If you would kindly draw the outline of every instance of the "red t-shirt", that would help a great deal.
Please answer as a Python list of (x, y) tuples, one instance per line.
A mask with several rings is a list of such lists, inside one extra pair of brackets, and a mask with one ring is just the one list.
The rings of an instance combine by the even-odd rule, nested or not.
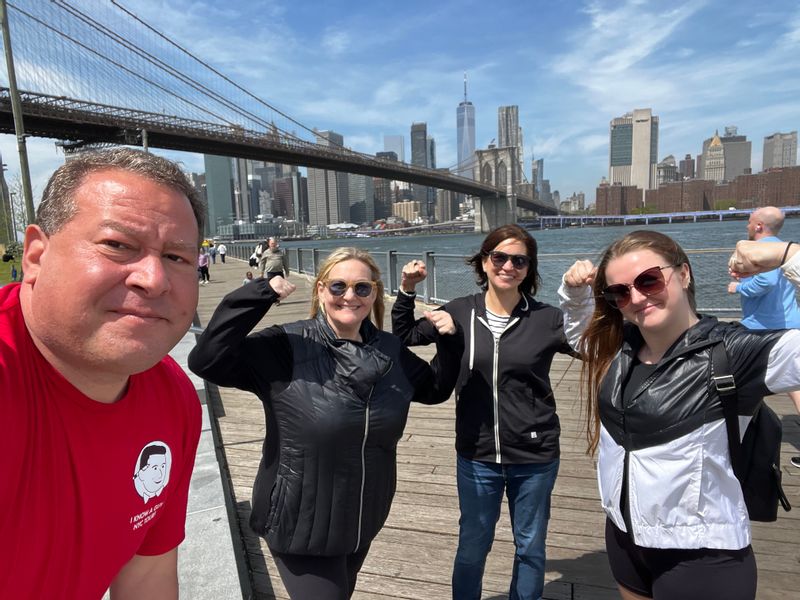
[(19, 285), (8, 285), (0, 289), (0, 598), (100, 598), (118, 572), (135, 555), (159, 555), (176, 547), (184, 537), (188, 489), (201, 426), (201, 409), (192, 382), (169, 356), (144, 373), (131, 376), (125, 396), (111, 405), (93, 401), (76, 389), (44, 359), (32, 341), (23, 320), (19, 299)]

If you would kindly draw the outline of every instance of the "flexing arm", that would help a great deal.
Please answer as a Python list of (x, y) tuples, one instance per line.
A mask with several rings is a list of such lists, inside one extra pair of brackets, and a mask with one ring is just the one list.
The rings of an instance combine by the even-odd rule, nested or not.
[(255, 378), (266, 378), (268, 370), (280, 369), (286, 361), (286, 352), (273, 352), (267, 357), (252, 349), (258, 344), (261, 349), (268, 340), (282, 339), (286, 345), (285, 336), (281, 336), (272, 328), (255, 335), (247, 336), (264, 316), (271, 305), (292, 293), (297, 288), (281, 277), (275, 277), (270, 281), (260, 278), (245, 286), (240, 287), (224, 297), (189, 356), (188, 363), (190, 369), (198, 375), (216, 384), (254, 391)]
[(428, 404), (436, 404), (446, 401), (452, 393), (457, 382), (464, 347), (463, 332), (460, 328), (456, 327), (454, 333), (439, 335), (436, 342), (437, 353), (429, 364), (420, 358), (407, 348), (403, 348), (402, 361), (402, 367), (415, 389), (413, 401)]
[(409, 346), (427, 345), (438, 340), (438, 329), (435, 322), (439, 317), (432, 319), (427, 312), (425, 317), (415, 320), (414, 316), (416, 285), (426, 278), (426, 267), (422, 261), (415, 260), (406, 264), (402, 269), (400, 290), (392, 309), (392, 332), (403, 340), (404, 344)]
[(138, 600), (144, 598), (155, 600), (178, 600), (177, 547), (163, 554), (154, 556), (135, 555), (121, 570), (112, 583), (110, 590), (112, 600)]
[(750, 276), (781, 267), (786, 277), (796, 285), (800, 287), (800, 244), (793, 242), (769, 242), (741, 241), (736, 244), (736, 249), (729, 260), (729, 271), (731, 275), (738, 278)]
[(580, 352), (580, 339), (590, 320), (594, 309), (594, 299), (592, 293), (592, 287), (596, 270), (590, 261), (583, 260), (575, 262), (563, 276), (561, 285), (558, 290), (559, 302), (564, 318), (564, 332), (570, 346), (575, 350)]

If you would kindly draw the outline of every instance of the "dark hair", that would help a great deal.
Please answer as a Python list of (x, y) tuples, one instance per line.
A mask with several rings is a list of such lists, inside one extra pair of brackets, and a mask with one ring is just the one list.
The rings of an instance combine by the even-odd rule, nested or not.
[(153, 444), (146, 447), (142, 452), (139, 465), (139, 470), (143, 469), (148, 463), (150, 457), (156, 455), (166, 455), (167, 450), (164, 446), (157, 444)]
[(75, 193), (89, 174), (106, 170), (121, 170), (135, 174), (170, 188), (184, 195), (188, 199), (197, 222), (198, 232), (198, 247), (202, 241), (205, 224), (206, 207), (195, 189), (177, 164), (167, 159), (135, 149), (122, 147), (109, 150), (85, 152), (72, 157), (54, 172), (47, 184), (37, 211), (36, 222), (45, 234), (49, 236), (57, 232), (74, 217), (77, 211)]
[(488, 287), (488, 277), (483, 268), (483, 259), (502, 242), (511, 239), (522, 242), (526, 248), (526, 253), (531, 261), (527, 275), (519, 285), (518, 288), (521, 293), (535, 295), (541, 284), (541, 280), (538, 270), (538, 251), (536, 241), (527, 230), (516, 224), (512, 224), (499, 227), (491, 231), (483, 241), (479, 252), (467, 260), (467, 264), (472, 266), (476, 275), (476, 283), (485, 291)]
[(603, 297), (602, 290), (607, 286), (606, 269), (609, 261), (634, 251), (649, 250), (659, 255), (670, 265), (679, 265), (686, 264), (689, 268), (689, 282), (687, 290), (687, 298), (691, 309), (696, 313), (695, 287), (694, 278), (687, 255), (677, 242), (668, 236), (654, 231), (636, 230), (612, 243), (603, 253), (597, 266), (593, 289), (595, 300), (595, 307), (589, 325), (581, 337), (580, 350), (583, 361), (581, 372), (581, 377), (587, 399), (587, 437), (589, 444), (589, 452), (594, 453), (599, 442), (600, 424), (598, 407), (599, 389), (605, 375), (613, 359), (622, 346), (623, 338), (623, 319), (621, 311), (612, 307)]

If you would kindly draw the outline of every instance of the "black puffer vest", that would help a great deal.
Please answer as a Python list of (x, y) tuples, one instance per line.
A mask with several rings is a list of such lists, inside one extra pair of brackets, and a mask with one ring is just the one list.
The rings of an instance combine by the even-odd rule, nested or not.
[(322, 316), (282, 326), (292, 347), (294, 368), (290, 385), (272, 397), (266, 407), (277, 424), (277, 431), (269, 431), (266, 437), (278, 435), (279, 459), (273, 484), (262, 459), (254, 488), (251, 526), (266, 539), (271, 550), (292, 554), (334, 556), (352, 553), (373, 540), (388, 516), (396, 485), (396, 446), (403, 432), (414, 389), (400, 367), (401, 342), (393, 335), (380, 331), (367, 320), (361, 327), (362, 343), (337, 339)]

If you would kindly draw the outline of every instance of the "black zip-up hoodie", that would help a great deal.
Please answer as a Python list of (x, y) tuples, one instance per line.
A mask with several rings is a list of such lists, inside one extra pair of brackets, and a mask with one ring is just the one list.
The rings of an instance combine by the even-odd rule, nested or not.
[[(447, 311), (464, 333), (465, 346), (456, 393), (456, 449), (459, 454), (469, 459), (495, 463), (516, 464), (549, 462), (559, 457), (559, 440), (560, 428), (549, 373), (554, 353), (575, 354), (568, 344), (563, 329), (563, 318), (560, 310), (524, 294), (510, 316), (507, 326), (496, 341), (486, 321), (485, 293), (454, 299), (439, 309)], [(434, 327), (425, 319), (414, 320), (414, 296), (399, 292), (392, 313), (393, 332), (409, 346), (429, 344), (439, 337)]]

